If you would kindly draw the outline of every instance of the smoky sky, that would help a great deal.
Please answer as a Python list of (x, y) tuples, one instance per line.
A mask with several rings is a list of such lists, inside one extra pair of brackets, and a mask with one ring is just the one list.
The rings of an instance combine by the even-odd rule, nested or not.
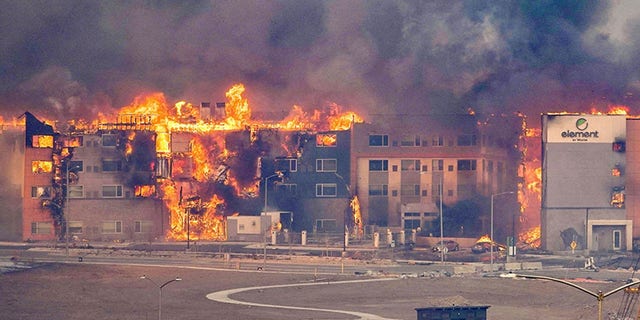
[(192, 103), (225, 101), (225, 91), (237, 83), (243, 83), (252, 110), (266, 112), (286, 112), (295, 104), (311, 110), (335, 103), (360, 113), (369, 121), (377, 114), (448, 113), (466, 112), (470, 108), (477, 112), (508, 113), (519, 111), (536, 118), (541, 112), (602, 110), (611, 105), (626, 105), (636, 114), (640, 106), (639, 54), (640, 4), (634, 0), (569, 0), (511, 1), (477, 0), (426, 1), (412, 0), (283, 0), (176, 1), (164, 0), (125, 1), (69, 0), (1, 0), (0, 20), (0, 115), (13, 118), (27, 111), (51, 119), (91, 118), (99, 112), (109, 113), (131, 103), (137, 95), (162, 91), (170, 103), (185, 100)]

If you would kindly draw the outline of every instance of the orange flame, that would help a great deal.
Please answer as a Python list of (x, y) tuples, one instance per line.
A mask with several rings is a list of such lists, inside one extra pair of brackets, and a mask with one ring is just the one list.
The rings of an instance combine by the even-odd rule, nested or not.
[[(188, 193), (196, 195), (198, 183), (221, 183), (232, 187), (236, 195), (244, 198), (257, 196), (259, 176), (253, 181), (245, 181), (243, 186), (234, 175), (234, 171), (227, 164), (237, 153), (226, 149), (225, 136), (229, 130), (251, 130), (251, 144), (258, 140), (257, 133), (259, 129), (305, 130), (348, 130), (355, 122), (363, 122), (362, 118), (353, 112), (341, 112), (338, 105), (332, 104), (322, 112), (315, 109), (310, 117), (301, 106), (294, 105), (288, 116), (282, 121), (273, 123), (251, 120), (252, 113), (247, 99), (243, 97), (245, 90), (244, 84), (235, 84), (226, 93), (225, 114), (224, 119), (210, 120), (201, 118), (200, 109), (184, 101), (179, 101), (170, 106), (163, 93), (153, 93), (136, 97), (132, 103), (120, 109), (116, 120), (112, 120), (105, 128), (137, 128), (133, 130), (151, 130), (155, 132), (155, 148), (159, 158), (164, 159), (167, 164), (162, 166), (162, 177), (158, 177), (158, 187), (155, 191), (149, 186), (135, 186), (135, 196), (152, 196), (157, 192), (164, 202), (170, 213), (170, 230), (166, 236), (171, 239), (182, 240), (187, 238), (217, 240), (226, 238), (224, 226), (225, 219), (218, 209), (224, 206), (224, 201), (216, 196), (206, 201), (200, 201), (196, 204), (183, 201), (182, 187), (178, 193), (176, 183), (182, 183), (184, 187), (193, 188)], [(318, 144), (324, 146), (335, 146), (337, 139), (336, 133), (320, 134)], [(356, 224), (361, 230), (362, 224), (357, 198), (352, 201)], [(134, 152), (132, 142), (135, 135), (130, 135), (124, 153), (128, 155)], [(100, 122), (107, 123), (107, 117), (99, 113)], [(187, 139), (175, 137), (176, 133), (189, 135)], [(90, 125), (78, 122), (73, 124), (78, 127)]]
[(53, 162), (51, 161), (32, 161), (32, 172), (35, 173), (51, 173), (53, 169)]
[(364, 234), (364, 226), (362, 218), (361, 210), (360, 206), (359, 199), (357, 195), (352, 198), (350, 202), (350, 206), (352, 211), (354, 224), (354, 232), (357, 237), (358, 237)]
[(226, 93), (226, 97), (229, 99), (229, 103), (225, 107), (225, 111), (227, 117), (225, 121), (230, 129), (237, 129), (242, 128), (246, 124), (247, 124), (251, 116), (251, 111), (247, 99), (242, 97), (242, 93), (246, 90), (243, 84), (236, 84)]
[(622, 105), (610, 105), (607, 112), (601, 112), (594, 108), (591, 108), (591, 114), (595, 114), (599, 115), (606, 114), (613, 115), (611, 114), (624, 115), (628, 115), (629, 113), (629, 107)]
[(348, 112), (332, 116), (328, 118), (330, 130), (336, 131), (339, 130), (349, 130), (353, 123), (362, 123), (363, 119), (359, 116), (353, 112), (350, 111)]
[(494, 243), (494, 242), (488, 234), (482, 236), (476, 240), (476, 243)]
[(527, 245), (531, 247), (537, 248), (540, 247), (541, 243), (541, 230), (540, 226), (536, 226), (531, 228), (530, 229), (523, 232), (519, 235), (519, 242)]

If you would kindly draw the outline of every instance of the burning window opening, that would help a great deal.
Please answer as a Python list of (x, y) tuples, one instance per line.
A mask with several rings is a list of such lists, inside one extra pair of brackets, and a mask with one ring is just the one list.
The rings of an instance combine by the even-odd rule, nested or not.
[(52, 148), (53, 146), (54, 141), (54, 137), (51, 135), (33, 135), (32, 147), (37, 148)]
[(37, 161), (32, 161), (32, 172), (37, 174), (44, 173), (51, 173), (53, 170), (53, 163), (52, 161), (42, 160), (35, 160)]
[(612, 207), (621, 208), (623, 208), (625, 203), (625, 189), (623, 186), (613, 187), (611, 198), (611, 202), (610, 203)]

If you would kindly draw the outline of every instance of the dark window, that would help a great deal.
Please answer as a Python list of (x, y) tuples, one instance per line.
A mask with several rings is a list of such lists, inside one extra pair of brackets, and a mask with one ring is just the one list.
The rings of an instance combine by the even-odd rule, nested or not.
[(369, 146), (388, 146), (388, 135), (379, 134), (373, 135), (374, 134), (370, 135), (369, 136)]
[(476, 160), (458, 160), (457, 162), (458, 170), (461, 171), (474, 171), (476, 170), (477, 162)]
[(102, 135), (102, 146), (109, 147), (113, 147), (117, 145), (117, 136), (112, 134), (106, 134)]
[(102, 163), (102, 171), (105, 172), (111, 172), (122, 171), (122, 162), (117, 160), (103, 160)]
[(83, 161), (81, 160), (77, 160), (75, 161), (70, 161), (69, 164), (69, 171), (80, 172), (84, 171), (83, 170)]
[(388, 194), (388, 186), (386, 185), (370, 185), (369, 188), (369, 195), (372, 196), (387, 196)]
[(388, 171), (388, 160), (369, 160), (369, 171)]

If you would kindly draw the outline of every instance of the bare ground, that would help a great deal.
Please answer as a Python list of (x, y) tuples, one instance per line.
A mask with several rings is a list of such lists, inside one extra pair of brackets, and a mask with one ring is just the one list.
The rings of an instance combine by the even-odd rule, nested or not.
[[(121, 266), (78, 264), (48, 264), (40, 267), (16, 272), (0, 274), (0, 319), (158, 319), (159, 290), (152, 282), (138, 278), (144, 273), (159, 284), (179, 276), (184, 280), (165, 286), (162, 292), (162, 319), (354, 319), (350, 316), (336, 313), (303, 311), (225, 304), (205, 299), (207, 294), (220, 290), (276, 284), (319, 282), (320, 286), (305, 286), (256, 290), (235, 294), (234, 299), (264, 303), (365, 312), (392, 319), (416, 319), (416, 308), (433, 306), (468, 305), (489, 305), (488, 318), (493, 320), (520, 319), (597, 319), (597, 300), (593, 297), (561, 284), (543, 281), (466, 275), (461, 277), (413, 278), (355, 284), (340, 284), (336, 281), (356, 278), (352, 276), (326, 276), (206, 270), (189, 268)], [(605, 292), (624, 284), (620, 282), (584, 281), (577, 284), (594, 291), (601, 290)], [(619, 306), (624, 293), (617, 293), (604, 300), (604, 319)]]

